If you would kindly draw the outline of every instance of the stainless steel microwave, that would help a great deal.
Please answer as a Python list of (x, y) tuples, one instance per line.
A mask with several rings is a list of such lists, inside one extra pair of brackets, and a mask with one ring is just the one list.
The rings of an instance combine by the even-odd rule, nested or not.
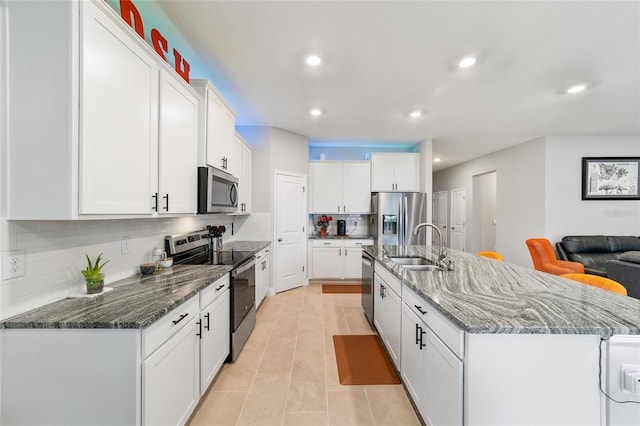
[(228, 173), (212, 167), (198, 167), (198, 214), (215, 213), (223, 213), (236, 212), (238, 204), (238, 179)]

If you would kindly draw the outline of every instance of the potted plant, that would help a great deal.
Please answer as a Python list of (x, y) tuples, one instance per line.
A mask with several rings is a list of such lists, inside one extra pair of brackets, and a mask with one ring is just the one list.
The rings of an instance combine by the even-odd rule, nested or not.
[(109, 261), (101, 263), (102, 253), (95, 259), (95, 262), (92, 262), (88, 255), (85, 255), (87, 260), (87, 267), (81, 271), (85, 278), (86, 286), (88, 294), (92, 294), (99, 293), (103, 291), (104, 283), (104, 275), (101, 271), (102, 269)]

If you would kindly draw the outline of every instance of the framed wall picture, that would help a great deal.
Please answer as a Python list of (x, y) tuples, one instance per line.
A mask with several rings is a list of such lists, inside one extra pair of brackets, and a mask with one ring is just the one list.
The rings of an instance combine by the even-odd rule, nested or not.
[(639, 188), (640, 184), (639, 175), (640, 157), (583, 157), (582, 170), (582, 200), (640, 200), (640, 193)]

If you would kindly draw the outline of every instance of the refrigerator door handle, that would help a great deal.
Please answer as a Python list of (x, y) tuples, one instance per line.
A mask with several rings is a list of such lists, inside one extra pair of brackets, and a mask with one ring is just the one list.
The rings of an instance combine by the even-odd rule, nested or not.
[(411, 240), (408, 233), (412, 232), (410, 231), (412, 230), (405, 229), (410, 226), (409, 224), (408, 211), (407, 196), (403, 196), (404, 205), (403, 206), (403, 213), (404, 215), (403, 224), (405, 228), (404, 230), (403, 245), (407, 243), (407, 240)]
[(399, 201), (398, 214), (398, 245), (402, 246), (403, 244), (404, 246), (404, 221), (402, 197), (401, 197)]

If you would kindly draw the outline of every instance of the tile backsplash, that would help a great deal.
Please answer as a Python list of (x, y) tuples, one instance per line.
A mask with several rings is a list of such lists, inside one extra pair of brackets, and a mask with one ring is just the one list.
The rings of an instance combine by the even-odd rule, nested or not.
[[(329, 234), (332, 235), (337, 234), (337, 220), (346, 220), (346, 235), (368, 235), (368, 223), (370, 215), (366, 214), (331, 214), (333, 219), (327, 229)], [(316, 224), (321, 215), (322, 214), (309, 214), (309, 218), (308, 222), (309, 230), (308, 235), (316, 236), (319, 232), (319, 228)]]
[[(208, 215), (173, 218), (72, 221), (9, 221), (0, 217), (0, 253), (2, 260), (0, 280), (0, 320), (63, 298), (75, 292), (83, 291), (84, 281), (80, 271), (86, 264), (85, 253), (93, 259), (102, 252), (104, 260), (111, 260), (104, 268), (105, 284), (136, 274), (140, 264), (150, 260), (153, 248), (164, 248), (164, 236), (204, 228), (208, 225), (225, 225), (228, 229), (223, 237), (225, 242), (236, 239), (251, 240), (269, 240), (270, 214), (256, 214), (248, 216)], [(8, 256), (22, 255), (24, 259), (24, 276), (8, 278)], [(128, 244), (128, 254), (122, 253)]]

